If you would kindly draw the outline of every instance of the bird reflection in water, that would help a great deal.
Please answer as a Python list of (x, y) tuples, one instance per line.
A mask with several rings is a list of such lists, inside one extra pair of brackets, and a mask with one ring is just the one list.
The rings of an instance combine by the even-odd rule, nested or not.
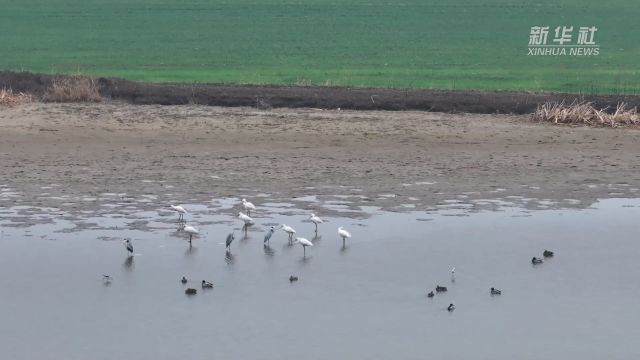
[(313, 238), (311, 240), (314, 244), (319, 241), (322, 240), (322, 236), (317, 234), (315, 234)]
[(126, 258), (124, 264), (123, 262), (123, 266), (125, 269), (130, 271), (134, 269), (134, 257), (135, 256), (131, 255)]
[(275, 254), (276, 253), (274, 249), (269, 246), (269, 245), (266, 244), (263, 246), (264, 254), (269, 257), (273, 257)]
[(225, 258), (225, 262), (229, 265), (233, 265), (235, 261), (235, 257), (230, 251), (226, 251)]
[(190, 246), (185, 250), (185, 257), (190, 257), (196, 253), (198, 248)]

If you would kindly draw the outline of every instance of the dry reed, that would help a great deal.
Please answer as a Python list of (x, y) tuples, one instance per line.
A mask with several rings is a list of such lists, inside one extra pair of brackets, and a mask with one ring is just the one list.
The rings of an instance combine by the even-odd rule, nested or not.
[(640, 119), (638, 115), (636, 107), (631, 108), (624, 102), (619, 103), (614, 111), (610, 111), (609, 107), (598, 109), (590, 102), (579, 101), (575, 101), (570, 104), (566, 104), (563, 102), (548, 102), (538, 106), (531, 118), (536, 121), (547, 122), (558, 124), (579, 124), (597, 127), (611, 127), (634, 126), (640, 125)]
[(98, 86), (94, 78), (85, 76), (75, 76), (71, 77), (67, 76), (59, 76), (54, 79), (51, 86), (47, 90), (42, 99), (44, 102), (100, 102), (102, 99), (100, 95)]
[(0, 106), (8, 106), (10, 107), (32, 102), (33, 100), (32, 95), (20, 92), (15, 94), (12, 89), (4, 88), (0, 90)]

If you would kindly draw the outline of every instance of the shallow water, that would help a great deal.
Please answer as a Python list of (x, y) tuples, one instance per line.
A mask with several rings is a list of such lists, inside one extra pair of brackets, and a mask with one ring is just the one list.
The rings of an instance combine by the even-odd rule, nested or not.
[[(238, 220), (217, 211), (233, 207), (233, 199), (221, 199), (211, 206), (184, 205), (193, 211), (186, 219), (202, 231), (190, 250), (174, 214), (163, 211), (136, 211), (135, 206), (110, 209), (111, 214), (68, 214), (53, 208), (6, 208), (0, 210), (0, 342), (4, 359), (173, 359), (177, 358), (276, 359), (296, 358), (305, 359), (461, 359), (628, 359), (640, 356), (639, 254), (640, 246), (636, 239), (640, 200), (606, 199), (585, 210), (525, 210), (505, 206), (498, 211), (468, 212), (464, 204), (453, 201), (426, 212), (382, 212), (373, 207), (362, 209), (371, 215), (352, 218), (327, 218), (314, 240), (313, 224), (305, 221), (309, 214), (284, 203), (271, 203), (256, 213), (256, 222), (243, 237)], [(301, 246), (288, 246), (285, 232), (277, 231), (268, 249), (262, 246), (263, 230), (276, 222), (290, 225), (315, 244), (304, 259)], [(343, 250), (336, 232), (337, 226), (345, 226), (354, 235)], [(533, 267), (531, 256), (541, 256), (543, 249), (555, 250), (557, 256)], [(198, 289), (198, 295), (187, 297), (179, 280), (183, 275), (191, 280), (188, 285)], [(225, 254), (224, 239), (232, 229), (237, 234), (229, 257)], [(121, 240), (132, 237), (136, 255), (128, 259)], [(450, 290), (429, 299), (425, 294), (439, 283)], [(204, 292), (197, 283), (204, 279), (214, 282), (215, 288)], [(489, 296), (491, 286), (504, 290), (502, 296)], [(106, 287), (101, 274), (110, 274), (114, 281)], [(445, 310), (450, 302), (457, 306), (451, 314)], [(289, 283), (289, 275), (298, 275), (299, 282)], [(448, 270), (455, 265), (455, 282)]]

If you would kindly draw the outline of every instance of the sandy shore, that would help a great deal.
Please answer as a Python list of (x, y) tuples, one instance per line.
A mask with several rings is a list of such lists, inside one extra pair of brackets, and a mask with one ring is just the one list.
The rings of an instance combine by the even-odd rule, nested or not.
[[(263, 198), (258, 194), (271, 194), (269, 201), (316, 195), (322, 200), (335, 199), (333, 195), (347, 195), (351, 206), (363, 205), (378, 206), (389, 210), (428, 209), (451, 200), (473, 203), (474, 208), (494, 207), (496, 202), (483, 202), (478, 199), (499, 199), (530, 208), (565, 207), (587, 207), (598, 198), (617, 197), (636, 197), (640, 187), (640, 134), (639, 130), (575, 128), (533, 123), (525, 116), (369, 111), (332, 111), (308, 109), (282, 109), (226, 108), (199, 106), (175, 106), (110, 104), (49, 104), (35, 103), (13, 108), (0, 108), (0, 183), (4, 193), (0, 198), (0, 206), (20, 205), (62, 207), (66, 203), (78, 210), (84, 207), (96, 207), (102, 193), (114, 193), (133, 198), (148, 194), (159, 195), (145, 206), (156, 208), (169, 202), (209, 201), (213, 198), (247, 196), (259, 205)], [(317, 203), (303, 202), (301, 207), (312, 209)], [(86, 200), (69, 203), (73, 198)]]

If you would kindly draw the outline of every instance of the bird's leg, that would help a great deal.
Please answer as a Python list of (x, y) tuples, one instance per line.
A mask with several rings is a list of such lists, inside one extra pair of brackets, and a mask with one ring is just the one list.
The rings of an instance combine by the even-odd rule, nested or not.
[(343, 242), (343, 248), (345, 248), (345, 238), (344, 237), (342, 238)]
[(306, 246), (303, 246), (303, 257), (306, 257)]
[(313, 223), (315, 224), (315, 231), (317, 234), (317, 223)]

